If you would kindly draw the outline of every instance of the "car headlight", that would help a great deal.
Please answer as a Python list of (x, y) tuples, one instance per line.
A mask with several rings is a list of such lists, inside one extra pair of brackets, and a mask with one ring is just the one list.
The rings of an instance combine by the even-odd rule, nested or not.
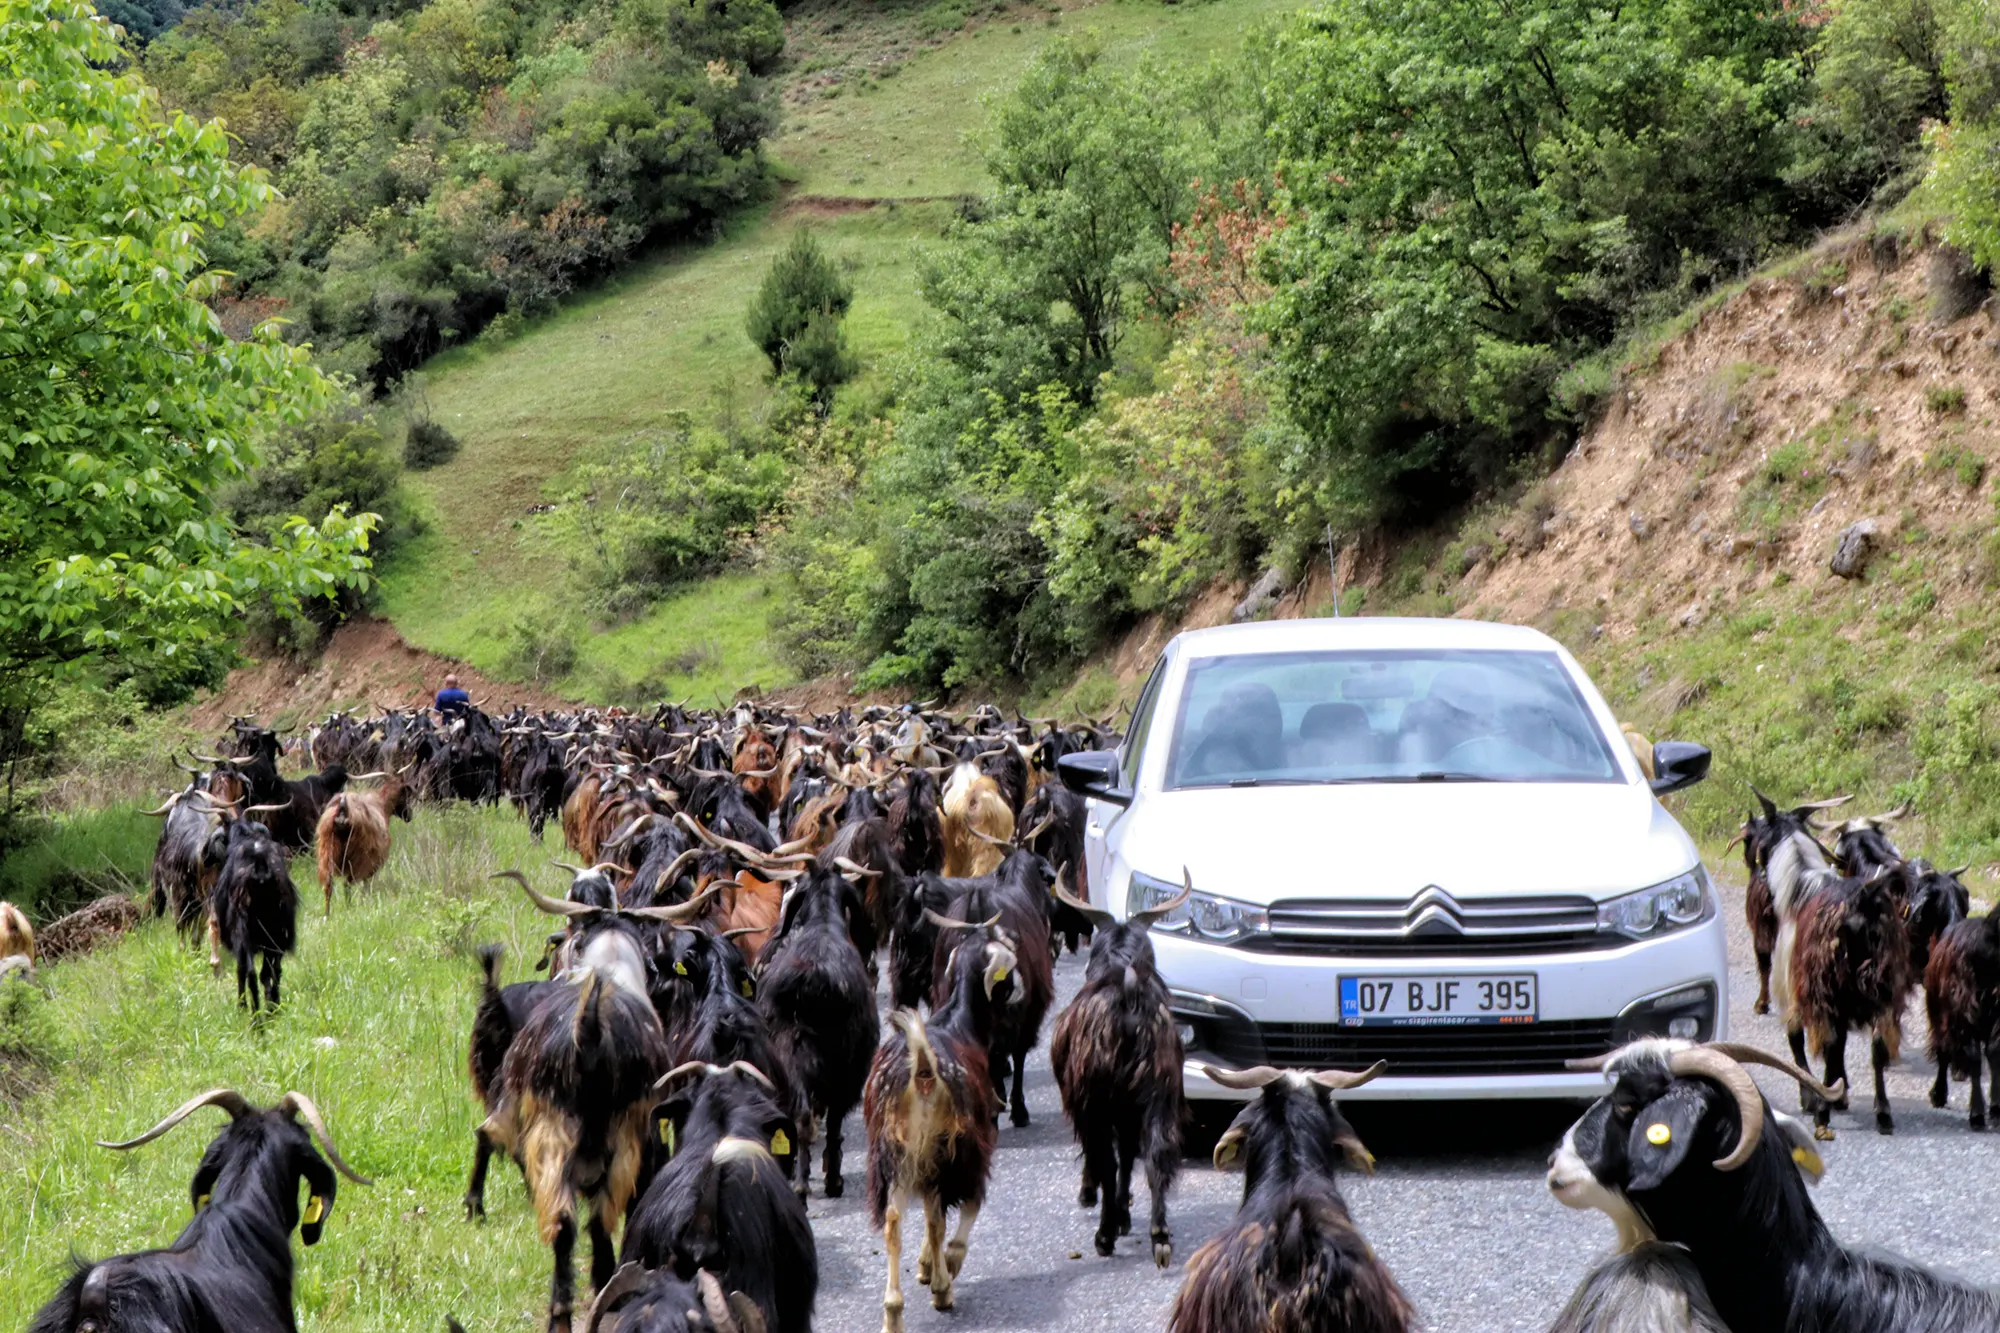
[(1635, 939), (1648, 938), (1697, 924), (1710, 918), (1715, 912), (1715, 902), (1704, 868), (1698, 867), (1667, 882), (1605, 902), (1598, 908), (1598, 927), (1600, 931), (1620, 934)]
[[(1185, 935), (1212, 943), (1229, 944), (1268, 931), (1269, 921), (1266, 909), (1197, 890), (1176, 910), (1155, 922), (1151, 929)], [(1184, 886), (1134, 873), (1128, 888), (1127, 914), (1157, 906), (1179, 895)]]

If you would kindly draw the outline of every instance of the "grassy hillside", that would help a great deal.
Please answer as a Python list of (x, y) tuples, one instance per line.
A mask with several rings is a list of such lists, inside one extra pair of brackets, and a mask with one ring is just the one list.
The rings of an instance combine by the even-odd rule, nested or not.
[[(1166, 6), (1147, 0), (1104, 0), (1066, 8), (999, 5), (974, 21), (964, 7), (933, 6), (856, 15), (853, 6), (808, 6), (793, 22), (787, 127), (772, 149), (790, 180), (785, 200), (735, 224), (717, 242), (660, 255), (497, 348), (466, 348), (433, 362), (426, 374), (432, 411), (465, 442), (453, 462), (410, 480), (430, 529), (383, 570), (382, 609), (411, 643), (500, 671), (510, 627), (521, 611), (562, 595), (566, 580), (559, 556), (526, 540), (528, 512), (581, 451), (639, 438), (677, 411), (705, 420), (758, 412), (766, 395), (761, 357), (742, 332), (743, 311), (772, 256), (803, 222), (847, 268), (857, 293), (847, 335), (869, 371), (852, 392), (867, 393), (920, 314), (910, 251), (949, 224), (951, 202), (907, 202), (970, 192), (982, 185), (978, 154), (967, 140), (982, 124), (981, 96), (1007, 88), (1053, 31), (1090, 27), (1101, 33), (1113, 61), (1126, 65), (1147, 52), (1196, 62), (1232, 46), (1249, 25), (1300, 0), (1245, 0)], [(673, 694), (788, 683), (763, 638), (762, 582), (728, 575), (690, 590), (630, 623), (589, 634), (569, 688), (602, 696), (640, 683)]]
[[(222, 1113), (206, 1111), (155, 1144), (124, 1155), (93, 1147), (92, 1139), (130, 1137), (206, 1087), (229, 1084), (264, 1105), (297, 1088), (320, 1105), (344, 1157), (376, 1185), (342, 1184), (321, 1244), (302, 1253), (296, 1294), (301, 1326), (313, 1330), (437, 1330), (451, 1312), (473, 1328), (521, 1327), (545, 1302), (546, 1263), (517, 1174), (509, 1167), (493, 1172), (485, 1227), (468, 1226), (459, 1210), (476, 1110), (462, 1066), (478, 974), (469, 949), (489, 939), (509, 944), (508, 976), (524, 976), (547, 926), (512, 885), (488, 883), (491, 870), (512, 865), (545, 877), (544, 856), (510, 812), (449, 810), (397, 829), (398, 847), (378, 886), (323, 923), (315, 906), (301, 913), (301, 949), (285, 970), (285, 1011), (261, 1024), (233, 1007), (233, 975), (213, 981), (204, 959), (162, 922), (148, 922), (116, 947), (46, 971), (47, 998), (19, 982), (0, 992), (0, 1084), (33, 1092), (0, 1115), (0, 1326), (20, 1328), (60, 1279), (70, 1247), (90, 1257), (167, 1242), (187, 1220), (187, 1182)], [(303, 860), (294, 875), (311, 899), (319, 895)]]

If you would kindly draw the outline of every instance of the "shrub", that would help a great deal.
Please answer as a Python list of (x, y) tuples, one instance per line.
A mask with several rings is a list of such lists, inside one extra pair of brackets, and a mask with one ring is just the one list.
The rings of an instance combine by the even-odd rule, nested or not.
[(808, 229), (799, 227), (785, 250), (774, 260), (748, 310), (746, 324), (749, 337), (769, 361), (773, 377), (793, 373), (807, 382), (822, 405), (830, 399), (833, 388), (853, 376), (856, 366), (846, 350), (840, 323), (853, 301), (852, 286), (818, 244)]
[(544, 603), (532, 606), (518, 614), (509, 627), (503, 665), (510, 674), (538, 685), (547, 685), (566, 676), (575, 669), (579, 660), (578, 629), (573, 619), (552, 605)]
[(1963, 415), (1966, 409), (1967, 397), (1963, 387), (1956, 385), (1930, 385), (1925, 388), (1925, 408), (1934, 415)]
[(427, 416), (413, 417), (408, 424), (403, 453), (404, 465), (412, 471), (427, 470), (450, 461), (460, 450), (460, 442), (457, 436), (446, 427)]

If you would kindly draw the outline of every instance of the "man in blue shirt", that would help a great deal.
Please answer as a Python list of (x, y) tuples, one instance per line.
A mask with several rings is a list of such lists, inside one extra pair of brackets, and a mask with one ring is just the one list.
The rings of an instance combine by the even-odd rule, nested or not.
[(460, 717), (470, 705), (470, 695), (459, 686), (458, 679), (455, 674), (448, 674), (445, 678), (444, 687), (436, 693), (434, 704), (437, 710), (447, 720)]

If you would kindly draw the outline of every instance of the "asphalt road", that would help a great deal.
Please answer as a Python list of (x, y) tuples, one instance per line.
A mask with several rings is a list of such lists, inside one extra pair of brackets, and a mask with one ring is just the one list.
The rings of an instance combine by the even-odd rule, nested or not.
[[(1612, 1241), (1611, 1225), (1599, 1215), (1567, 1211), (1548, 1197), (1543, 1178), (1546, 1156), (1579, 1109), (1573, 1104), (1377, 1103), (1352, 1106), (1349, 1116), (1379, 1161), (1374, 1177), (1350, 1177), (1344, 1187), (1357, 1222), (1413, 1300), (1432, 1333), (1480, 1333), (1545, 1329), (1578, 1281)], [(922, 1222), (905, 1223), (904, 1285), (910, 1333), (944, 1330), (1163, 1330), (1187, 1255), (1226, 1224), (1240, 1198), (1241, 1176), (1212, 1170), (1205, 1153), (1190, 1157), (1169, 1200), (1176, 1262), (1164, 1273), (1153, 1265), (1144, 1238), (1147, 1198), (1135, 1179), (1135, 1231), (1109, 1260), (1096, 1257), (1091, 1242), (1097, 1214), (1077, 1207), (1078, 1164), (1043, 1047), (1029, 1066), (1030, 1127), (1018, 1130), (1003, 1121), (987, 1206), (977, 1222), (951, 1313), (934, 1312), (912, 1273)], [(1949, 1110), (1930, 1108), (1920, 999), (1907, 1017), (1905, 1053), (1889, 1079), (1897, 1132), (1886, 1139), (1873, 1130), (1866, 1039), (1850, 1037), (1849, 1066), (1857, 1085), (1851, 1112), (1834, 1116), (1837, 1141), (1822, 1146), (1829, 1170), (1815, 1198), (1836, 1234), (1847, 1244), (1881, 1247), (1984, 1284), (2000, 1285), (2000, 1219), (1994, 1203), (2000, 1136), (1970, 1134), (1965, 1125), (1966, 1090), (1955, 1082)], [(822, 1275), (816, 1326), (832, 1333), (864, 1333), (880, 1327), (885, 1264), (862, 1197), (865, 1145), (858, 1111), (848, 1123), (848, 1197), (810, 1201)], [(1731, 937), (1731, 1035), (1782, 1053), (1785, 1042), (1775, 1019), (1750, 1014), (1756, 979), (1736, 885), (1723, 890)], [(1757, 1077), (1775, 1106), (1796, 1108), (1796, 1088), (1780, 1075), (1759, 1070)], [(1070, 998), (1083, 973), (1081, 957), (1065, 957), (1058, 967), (1058, 1006)]]

